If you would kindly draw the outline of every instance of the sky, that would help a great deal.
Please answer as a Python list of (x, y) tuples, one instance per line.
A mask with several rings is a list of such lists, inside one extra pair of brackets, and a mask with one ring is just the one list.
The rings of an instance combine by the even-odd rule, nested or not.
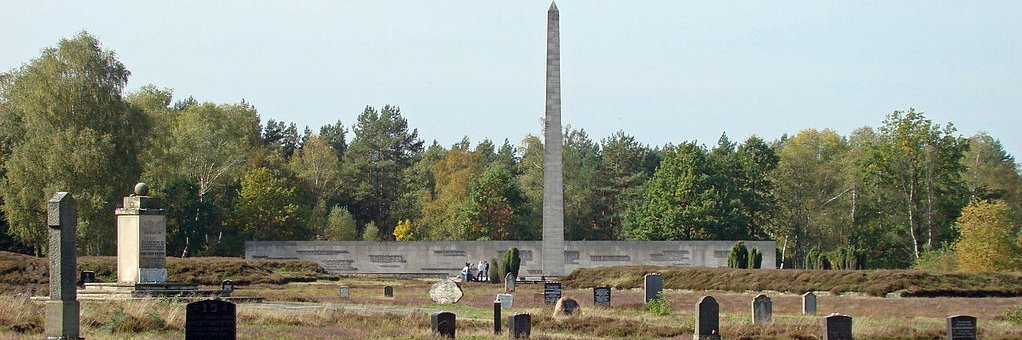
[[(846, 134), (862, 126), (878, 127), (889, 112), (914, 108), (938, 124), (953, 123), (964, 137), (983, 131), (1000, 140), (1011, 155), (1022, 154), (1022, 19), (1022, 1), (621, 1), (559, 0), (561, 37), (562, 123), (586, 131), (595, 142), (621, 130), (652, 146), (692, 140), (712, 146), (724, 131), (733, 142), (755, 135), (771, 140), (809, 128), (828, 128)], [(6, 0), (0, 2), (0, 73), (15, 68), (38, 56), (41, 50), (84, 30), (96, 36), (131, 72), (129, 91), (147, 84), (173, 89), (175, 97), (228, 104), (244, 100), (256, 106), (263, 120), (274, 119), (314, 128), (340, 120), (349, 129), (365, 106), (397, 105), (421, 138), (448, 146), (467, 136), (474, 143), (486, 138), (518, 144), (527, 134), (541, 135), (544, 105), (546, 1), (88, 1)]]

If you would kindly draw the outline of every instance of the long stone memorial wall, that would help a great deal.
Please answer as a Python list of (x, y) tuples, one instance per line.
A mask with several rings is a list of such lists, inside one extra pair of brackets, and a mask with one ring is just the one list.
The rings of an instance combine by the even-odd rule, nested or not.
[[(519, 248), (521, 260), (520, 274), (527, 277), (556, 276), (551, 273), (543, 273), (542, 241), (402, 241), (398, 242), (358, 241), (246, 241), (245, 259), (303, 259), (317, 262), (329, 272), (337, 274), (407, 274), (429, 276), (457, 276), (466, 262), (476, 264), (481, 260), (500, 259), (505, 251), (513, 247)], [(579, 268), (625, 265), (646, 265), (712, 267), (726, 267), (728, 254), (735, 241), (564, 241), (564, 274)], [(757, 248), (764, 253), (762, 268), (775, 268), (776, 241), (745, 241), (747, 248)]]

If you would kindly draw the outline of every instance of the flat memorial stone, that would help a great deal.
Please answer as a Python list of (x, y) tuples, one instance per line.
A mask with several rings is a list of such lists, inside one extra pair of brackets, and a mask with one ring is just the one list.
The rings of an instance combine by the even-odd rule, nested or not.
[(237, 339), (236, 313), (236, 307), (234, 303), (220, 300), (203, 300), (187, 304), (186, 309), (185, 336), (185, 340), (202, 339)]
[(770, 323), (772, 319), (772, 301), (768, 296), (761, 294), (756, 296), (752, 302), (753, 324), (763, 324)]
[(719, 319), (719, 305), (712, 296), (703, 296), (696, 305), (696, 319), (693, 339), (698, 340), (720, 340)]
[(393, 287), (391, 286), (385, 286), (384, 289), (384, 296), (387, 297), (393, 297)]
[(511, 273), (507, 273), (507, 274), (504, 279), (504, 284), (505, 292), (513, 292), (515, 289), (515, 276)]
[(454, 313), (442, 311), (440, 312), (431, 314), (431, 330), (435, 336), (445, 338), (455, 338), (456, 328), (456, 316)]
[(808, 292), (802, 295), (802, 310), (803, 314), (808, 315), (815, 315), (817, 311), (816, 304), (817, 306), (817, 299), (816, 295), (812, 292)]
[(561, 283), (557, 282), (548, 282), (544, 284), (544, 301), (546, 305), (552, 305), (556, 303), (561, 297)]
[(497, 294), (496, 299), (496, 301), (500, 303), (502, 309), (509, 309), (513, 307), (514, 298), (513, 295), (509, 294)]
[(947, 316), (947, 340), (972, 340), (977, 339), (977, 318), (972, 316), (962, 315)]
[(823, 340), (852, 340), (852, 318), (849, 316), (835, 313), (824, 317), (823, 334)]
[(429, 294), (431, 300), (440, 304), (453, 304), (458, 302), (464, 295), (462, 290), (458, 284), (452, 280), (444, 280), (433, 284), (430, 289)]
[(345, 301), (350, 300), (350, 287), (348, 286), (340, 286), (338, 291), (339, 297), (340, 300)]
[(510, 316), (509, 315), (508, 322), (509, 337), (513, 339), (529, 338), (531, 333), (531, 315), (518, 313)]
[(645, 296), (644, 303), (648, 303), (653, 300), (658, 298), (658, 294), (662, 292), (663, 288), (663, 276), (659, 273), (649, 273), (644, 276), (644, 286)]
[(611, 306), (611, 287), (607, 286), (597, 287), (593, 288), (594, 298), (594, 305), (599, 306)]

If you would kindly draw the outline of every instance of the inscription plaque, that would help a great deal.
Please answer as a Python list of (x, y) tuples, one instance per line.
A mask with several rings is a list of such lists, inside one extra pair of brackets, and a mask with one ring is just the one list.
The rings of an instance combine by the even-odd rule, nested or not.
[(607, 286), (597, 287), (593, 288), (594, 298), (594, 305), (601, 306), (611, 306), (611, 287)]
[(548, 282), (544, 284), (544, 301), (546, 305), (552, 305), (556, 303), (561, 297), (561, 283), (557, 282)]

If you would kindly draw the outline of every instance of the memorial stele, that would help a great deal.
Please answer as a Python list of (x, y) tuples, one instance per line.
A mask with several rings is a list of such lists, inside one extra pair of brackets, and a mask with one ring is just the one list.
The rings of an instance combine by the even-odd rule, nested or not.
[(166, 210), (161, 208), (158, 200), (148, 195), (148, 185), (140, 183), (135, 186), (135, 194), (123, 198), (123, 208), (116, 209), (117, 239), (117, 278), (118, 283), (130, 284), (167, 283), (166, 252)]

